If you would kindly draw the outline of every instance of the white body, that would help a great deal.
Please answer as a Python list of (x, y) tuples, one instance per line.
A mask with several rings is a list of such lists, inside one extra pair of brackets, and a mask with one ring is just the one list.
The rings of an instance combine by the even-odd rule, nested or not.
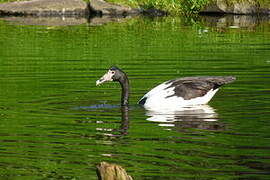
[(143, 107), (149, 110), (164, 110), (168, 109), (172, 110), (176, 110), (179, 108), (187, 106), (200, 105), (208, 103), (218, 90), (218, 89), (213, 90), (213, 89), (207, 92), (204, 96), (186, 100), (184, 98), (176, 96), (170, 96), (174, 94), (175, 94), (174, 89), (174, 87), (169, 87), (171, 88), (165, 89), (170, 86), (171, 86), (171, 83), (164, 82), (151, 90), (146, 94), (142, 97), (142, 99), (146, 97), (147, 98)]

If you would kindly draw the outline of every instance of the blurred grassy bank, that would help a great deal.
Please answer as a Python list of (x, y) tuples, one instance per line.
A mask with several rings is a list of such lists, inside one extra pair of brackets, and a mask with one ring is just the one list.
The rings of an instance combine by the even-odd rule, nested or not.
[[(200, 12), (207, 4), (215, 0), (105, 0), (105, 1), (114, 3), (127, 5), (136, 8), (141, 8), (148, 9), (153, 8), (163, 10), (168, 12), (171, 14), (196, 14)], [(253, 3), (255, 4), (259, 7), (266, 8), (270, 8), (270, 0), (253, 0), (254, 1)], [(226, 1), (228, 5), (236, 2), (240, 2), (249, 1), (251, 0), (223, 0)], [(15, 1), (17, 0), (0, 0), (0, 3), (7, 2)], [(90, 0), (83, 0), (87, 2)]]
[[(107, 0), (107, 1), (119, 4), (123, 4), (128, 5), (132, 7), (141, 7), (146, 9), (153, 8), (160, 9), (168, 12), (171, 14), (189, 14), (193, 13), (197, 14), (198, 13), (208, 4), (216, 0)], [(260, 7), (266, 8), (270, 8), (270, 0), (253, 0), (254, 2), (253, 3)], [(232, 4), (238, 2), (242, 2), (246, 1), (250, 2), (250, 0), (223, 0), (227, 2), (227, 4)]]

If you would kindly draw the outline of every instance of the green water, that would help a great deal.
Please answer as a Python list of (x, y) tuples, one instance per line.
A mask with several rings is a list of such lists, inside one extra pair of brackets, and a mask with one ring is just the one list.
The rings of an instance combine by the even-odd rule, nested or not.
[[(138, 18), (96, 26), (86, 23), (74, 26), (44, 26), (16, 25), (5, 20), (0, 21), (0, 174), (0, 180), (56, 179), (85, 180), (96, 179), (95, 165), (103, 161), (120, 164), (136, 180), (150, 179), (155, 180), (210, 180), (214, 179), (223, 180), (235, 179), (270, 180), (270, 24), (269, 19), (247, 26), (237, 27), (231, 24), (222, 24), (200, 18), (195, 20), (190, 19), (166, 17), (153, 19), (149, 18)], [(180, 111), (174, 114), (165, 114), (148, 112), (136, 104), (140, 97), (157, 84), (172, 78), (198, 75), (233, 75), (237, 77), (237, 81), (222, 88), (207, 106), (193, 110)], [(112, 65), (116, 65), (127, 72), (132, 86), (129, 111), (122, 111), (119, 106), (120, 98), (120, 86), (116, 83), (108, 83), (96, 88), (95, 82)]]

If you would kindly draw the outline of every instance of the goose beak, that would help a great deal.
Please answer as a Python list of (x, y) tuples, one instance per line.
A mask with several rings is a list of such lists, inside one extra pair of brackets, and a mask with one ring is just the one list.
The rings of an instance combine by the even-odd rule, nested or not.
[(109, 81), (113, 81), (112, 76), (114, 75), (110, 72), (112, 71), (108, 71), (107, 73), (103, 75), (100, 79), (96, 81), (96, 86), (97, 86), (105, 82)]
[(103, 83), (104, 82), (106, 82), (101, 80), (103, 79), (100, 79), (96, 81), (96, 86), (97, 86)]

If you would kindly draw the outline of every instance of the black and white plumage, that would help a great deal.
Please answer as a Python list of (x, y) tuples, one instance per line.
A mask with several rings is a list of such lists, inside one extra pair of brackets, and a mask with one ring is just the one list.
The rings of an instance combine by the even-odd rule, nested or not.
[[(234, 81), (236, 77), (230, 76), (201, 76), (197, 77), (185, 77), (167, 81), (157, 86), (144, 95), (139, 101), (138, 103), (143, 106), (147, 109), (154, 110), (165, 109), (172, 110), (176, 110), (181, 107), (188, 106), (207, 104), (215, 94), (222, 85), (227, 84)], [(120, 69), (116, 67), (111, 67), (107, 73), (103, 77), (96, 81), (97, 85), (101, 84), (107, 81), (117, 81), (121, 84), (122, 88), (122, 94), (121, 105), (128, 105), (129, 91), (129, 87), (128, 78), (126, 74)]]

